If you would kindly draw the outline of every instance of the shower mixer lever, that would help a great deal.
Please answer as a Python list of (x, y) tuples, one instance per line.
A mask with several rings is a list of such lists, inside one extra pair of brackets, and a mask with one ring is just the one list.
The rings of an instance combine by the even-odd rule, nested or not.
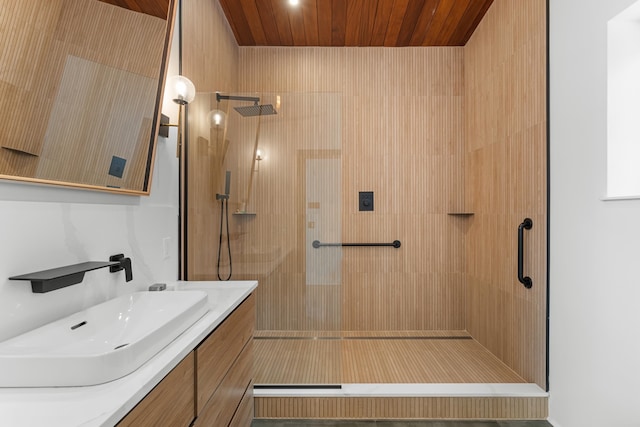
[(216, 196), (216, 200), (227, 200), (229, 199), (229, 195), (227, 194), (221, 194), (217, 193)]

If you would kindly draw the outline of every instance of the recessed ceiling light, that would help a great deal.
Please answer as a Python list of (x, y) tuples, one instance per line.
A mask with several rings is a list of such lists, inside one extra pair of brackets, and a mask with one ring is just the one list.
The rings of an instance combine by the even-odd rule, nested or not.
[(299, 0), (289, 0), (289, 4), (292, 6), (296, 6), (299, 5)]

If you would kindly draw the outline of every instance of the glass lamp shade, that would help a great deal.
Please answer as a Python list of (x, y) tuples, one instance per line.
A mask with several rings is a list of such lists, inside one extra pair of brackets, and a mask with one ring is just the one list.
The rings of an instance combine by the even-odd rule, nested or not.
[(195, 99), (196, 91), (194, 84), (187, 78), (180, 75), (172, 76), (167, 79), (166, 89), (171, 99), (176, 103), (180, 105), (187, 105)]
[(224, 127), (225, 122), (226, 118), (226, 114), (221, 110), (217, 109), (209, 112), (209, 120), (211, 128), (215, 128)]

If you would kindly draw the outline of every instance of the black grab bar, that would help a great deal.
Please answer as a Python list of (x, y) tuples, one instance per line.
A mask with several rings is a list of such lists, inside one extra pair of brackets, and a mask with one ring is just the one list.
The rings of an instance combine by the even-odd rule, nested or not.
[(313, 248), (328, 247), (382, 247), (380, 246), (389, 247), (400, 248), (401, 244), (400, 240), (395, 240), (391, 243), (322, 243), (315, 239), (312, 243)]
[(524, 237), (523, 239), (524, 230), (530, 230), (533, 225), (533, 221), (529, 218), (525, 218), (523, 222), (519, 225), (518, 230), (518, 280), (528, 289), (532, 287), (532, 279), (528, 276), (523, 276), (523, 264), (524, 252), (523, 243)]

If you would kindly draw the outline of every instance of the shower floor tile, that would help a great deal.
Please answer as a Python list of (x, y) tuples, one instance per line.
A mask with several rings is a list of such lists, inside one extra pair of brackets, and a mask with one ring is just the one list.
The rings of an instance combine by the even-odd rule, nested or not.
[(524, 383), (524, 380), (477, 342), (470, 337), (459, 334), (444, 336), (422, 334), (411, 336), (360, 333), (355, 336), (336, 336), (306, 337), (294, 334), (288, 337), (277, 337), (262, 334), (254, 339), (255, 363), (255, 384), (337, 384), (360, 383)]

